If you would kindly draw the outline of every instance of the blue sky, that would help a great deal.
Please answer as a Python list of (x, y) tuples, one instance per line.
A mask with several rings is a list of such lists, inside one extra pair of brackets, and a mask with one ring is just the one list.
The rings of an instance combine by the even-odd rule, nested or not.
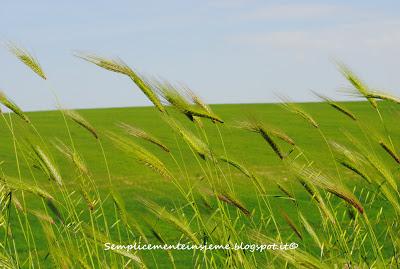
[[(112, 57), (120, 57), (132, 67), (144, 74), (159, 77), (187, 85), (209, 103), (244, 103), (277, 101), (276, 94), (286, 95), (297, 101), (317, 100), (309, 91), (317, 91), (333, 97), (345, 100), (349, 98), (341, 89), (348, 86), (334, 64), (335, 59), (344, 62), (372, 86), (400, 95), (400, 1), (265, 1), (247, 0), (155, 1), (19, 1), (3, 0), (0, 6), (0, 89), (26, 110), (54, 109), (57, 105), (51, 92), (55, 91), (63, 106), (70, 108), (82, 108), (150, 105), (150, 103), (128, 79), (120, 75), (104, 71), (72, 56), (75, 51), (84, 51)], [(37, 56), (50, 81), (42, 81), (14, 58), (3, 44), (10, 41), (24, 47)]]

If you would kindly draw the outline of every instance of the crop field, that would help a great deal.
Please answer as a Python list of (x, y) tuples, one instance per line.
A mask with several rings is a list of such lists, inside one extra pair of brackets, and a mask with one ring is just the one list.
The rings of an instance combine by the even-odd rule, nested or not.
[[(399, 222), (400, 206), (398, 184), (400, 159), (398, 151), (400, 135), (398, 98), (371, 90), (344, 66), (342, 71), (358, 95), (367, 100), (358, 102), (335, 102), (321, 95), (322, 103), (295, 103), (285, 100), (280, 104), (235, 104), (205, 105), (194, 93), (180, 89), (168, 83), (152, 82), (140, 77), (123, 63), (92, 56), (81, 56), (86, 60), (106, 69), (129, 76), (155, 106), (147, 107), (47, 111), (25, 113), (3, 93), (0, 102), (10, 110), (1, 114), (0, 129), (1, 206), (0, 225), (0, 267), (11, 268), (274, 268), (396, 268), (399, 264)], [(260, 251), (227, 249), (211, 250), (133, 250), (124, 247), (135, 244), (173, 245), (181, 242), (198, 246), (247, 244), (259, 245), (289, 243), (296, 243), (297, 248), (288, 250), (268, 250)], [(42, 78), (47, 78), (36, 61), (17, 50), (16, 56)], [(116, 248), (106, 249), (112, 243)]]

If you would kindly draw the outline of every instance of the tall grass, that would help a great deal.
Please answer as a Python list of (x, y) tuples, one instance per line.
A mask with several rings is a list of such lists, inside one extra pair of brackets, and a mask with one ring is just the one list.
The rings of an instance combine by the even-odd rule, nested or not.
[[(285, 100), (284, 107), (299, 117), (299, 124), (308, 124), (309, 132), (317, 132), (320, 141), (310, 142), (327, 144), (320, 150), (332, 157), (330, 163), (323, 163), (310, 157), (303, 145), (283, 131), (255, 117), (235, 124), (243, 131), (258, 134), (260, 147), (265, 147), (265, 154), (275, 154), (279, 163), (279, 170), (286, 182), (268, 178), (244, 165), (245, 161), (232, 159), (221, 135), (222, 153), (215, 144), (216, 138), (210, 136), (211, 130), (230, 128), (203, 101), (187, 88), (179, 88), (168, 82), (152, 81), (140, 76), (122, 61), (82, 54), (81, 58), (105, 69), (128, 76), (155, 106), (170, 132), (171, 139), (164, 141), (138, 127), (116, 121), (125, 133), (121, 134), (98, 129), (80, 114), (70, 110), (61, 110), (66, 128), (70, 141), (43, 139), (38, 131), (30, 135), (18, 129), (37, 130), (24, 112), (4, 94), (0, 94), (0, 102), (11, 111), (1, 114), (12, 140), (19, 178), (4, 174), (3, 166), (7, 163), (0, 163), (0, 226), (1, 230), (0, 255), (0, 268), (177, 268), (396, 268), (400, 266), (399, 256), (400, 210), (397, 171), (399, 162), (399, 153), (379, 109), (383, 102), (399, 103), (397, 97), (371, 90), (343, 64), (339, 68), (354, 89), (354, 93), (367, 99), (379, 116), (383, 135), (374, 136), (369, 133), (368, 122), (361, 123), (357, 114), (330, 99), (319, 95), (328, 105), (348, 118), (368, 139), (368, 144), (363, 137), (355, 137), (350, 131), (344, 131), (344, 137), (351, 146), (341, 145), (322, 131), (324, 125), (298, 105)], [(167, 180), (175, 192), (165, 193), (165, 197), (134, 197), (135, 202), (145, 211), (130, 212), (127, 208), (108, 163), (108, 158), (121, 158), (128, 166), (131, 159), (136, 161)], [(195, 250), (186, 255), (174, 250), (142, 252), (123, 248), (106, 249), (106, 244), (127, 245), (136, 243), (171, 244), (190, 242), (197, 245), (229, 245), (233, 248), (236, 243), (267, 244), (294, 242), (298, 243), (299, 249), (257, 252), (229, 249), (211, 250)], [(70, 132), (69, 124), (80, 125), (82, 132), (88, 132), (99, 145), (99, 153), (104, 157), (104, 165), (107, 171), (108, 185), (101, 186), (85, 161)], [(24, 50), (13, 46), (12, 51), (20, 60), (42, 78), (47, 79), (37, 60)], [(243, 179), (257, 203), (248, 205), (235, 183)], [(104, 142), (113, 144), (120, 154), (111, 156), (102, 146)], [(350, 182), (346, 173), (350, 173), (363, 180), (363, 185)], [(63, 176), (58, 167), (70, 165), (69, 176)], [(189, 160), (196, 162), (197, 171), (187, 170)], [(276, 195), (270, 188), (276, 185), (283, 195)], [(160, 255), (166, 256), (168, 265), (160, 264)], [(48, 149), (56, 149), (61, 156), (55, 157), (53, 151)], [(337, 173), (330, 174), (330, 167), (335, 167)], [(172, 201), (166, 205), (159, 203), (166, 199)], [(29, 167), (22, 173), (21, 166)], [(142, 185), (149, 184), (143, 179)]]

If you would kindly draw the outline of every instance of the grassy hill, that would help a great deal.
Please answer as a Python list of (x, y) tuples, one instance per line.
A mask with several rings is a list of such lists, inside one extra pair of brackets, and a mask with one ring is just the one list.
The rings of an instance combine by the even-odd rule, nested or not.
[[(228, 155), (245, 163), (254, 171), (273, 175), (275, 171), (279, 171), (280, 160), (267, 145), (263, 145), (263, 139), (254, 134), (235, 128), (238, 122), (254, 117), (282, 130), (286, 133), (314, 159), (324, 163), (332, 162), (331, 156), (325, 152), (326, 144), (320, 134), (305, 121), (299, 120), (299, 117), (287, 111), (280, 104), (238, 104), (236, 105), (212, 105), (213, 110), (225, 121), (220, 130)], [(172, 151), (177, 151), (177, 146), (170, 129), (153, 107), (133, 107), (127, 108), (93, 109), (82, 110), (78, 111), (99, 131), (113, 131), (123, 134), (122, 129), (116, 125), (121, 122), (126, 123), (143, 129), (153, 134), (170, 147)], [(364, 134), (360, 130), (358, 124), (353, 122), (324, 103), (306, 103), (300, 105), (315, 118), (327, 138), (343, 143), (347, 143), (344, 131), (363, 138)], [(101, 184), (106, 174), (103, 157), (99, 153), (98, 143), (79, 126), (69, 123), (72, 137), (77, 147), (86, 160), (92, 172)], [(57, 138), (69, 142), (68, 133), (62, 115), (59, 111), (47, 111), (26, 113), (47, 142)], [(104, 147), (109, 158), (110, 168), (115, 176), (123, 178), (130, 177), (134, 178), (149, 177), (155, 179), (159, 177), (133, 161), (127, 165), (118, 158), (119, 152), (108, 139), (104, 139)], [(343, 104), (353, 112), (370, 131), (367, 135), (382, 135), (381, 125), (378, 117), (366, 102), (348, 102)], [(0, 137), (1, 148), (0, 159), (4, 161), (3, 169), (7, 173), (16, 175), (14, 152), (10, 134), (3, 131)], [(400, 128), (396, 122), (396, 107), (386, 105), (383, 110), (387, 128), (394, 135), (393, 140), (398, 138), (397, 134)], [(217, 129), (213, 124), (205, 123), (210, 144), (217, 151), (222, 153), (221, 138)], [(182, 116), (177, 115), (184, 125), (196, 132), (192, 123)], [(187, 169), (196, 169), (197, 163), (191, 158), (187, 158)], [(139, 144), (146, 145), (150, 151), (163, 155), (157, 148), (138, 140)], [(183, 156), (190, 153), (189, 148), (182, 145)], [(56, 160), (63, 160), (62, 155), (54, 151)], [(61, 172), (67, 172), (69, 168), (60, 165)], [(6, 126), (1, 122), (1, 130), (7, 130)], [(22, 135), (30, 135), (26, 129)], [(326, 167), (332, 171), (333, 166)], [(138, 180), (132, 180), (132, 184)]]

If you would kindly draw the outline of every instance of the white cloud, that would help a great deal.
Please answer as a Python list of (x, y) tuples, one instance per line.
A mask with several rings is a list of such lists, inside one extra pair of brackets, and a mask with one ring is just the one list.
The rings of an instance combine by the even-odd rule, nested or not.
[(286, 4), (282, 5), (276, 5), (266, 6), (244, 14), (242, 16), (243, 19), (254, 20), (277, 20), (284, 21), (289, 20), (308, 19), (312, 19), (321, 18), (335, 14), (345, 11), (344, 7), (336, 5), (318, 4)]
[[(250, 45), (255, 45), (280, 49), (289, 49), (303, 52), (308, 50), (328, 52), (349, 51), (385, 50), (400, 51), (400, 19), (394, 17), (386, 10), (376, 9), (372, 10), (367, 7), (360, 8), (349, 4), (334, 5), (330, 4), (296, 4), (268, 5), (249, 12), (244, 10), (239, 17), (246, 20), (264, 21), (261, 23), (257, 22), (253, 31), (242, 32), (228, 37), (228, 41)], [(298, 22), (298, 21), (307, 21), (306, 25)], [(268, 24), (269, 21), (278, 23), (272, 24)]]
[(318, 50), (327, 52), (361, 50), (371, 49), (376, 50), (391, 49), (400, 50), (400, 20), (386, 21), (362, 23), (356, 23), (311, 29), (280, 31), (273, 31), (260, 33), (244, 34), (229, 37), (230, 42), (231, 41), (249, 45), (266, 46), (274, 48), (299, 50)]
[(239, 8), (249, 4), (249, 3), (253, 1), (250, 0), (209, 0), (208, 3), (211, 7), (222, 8)]

